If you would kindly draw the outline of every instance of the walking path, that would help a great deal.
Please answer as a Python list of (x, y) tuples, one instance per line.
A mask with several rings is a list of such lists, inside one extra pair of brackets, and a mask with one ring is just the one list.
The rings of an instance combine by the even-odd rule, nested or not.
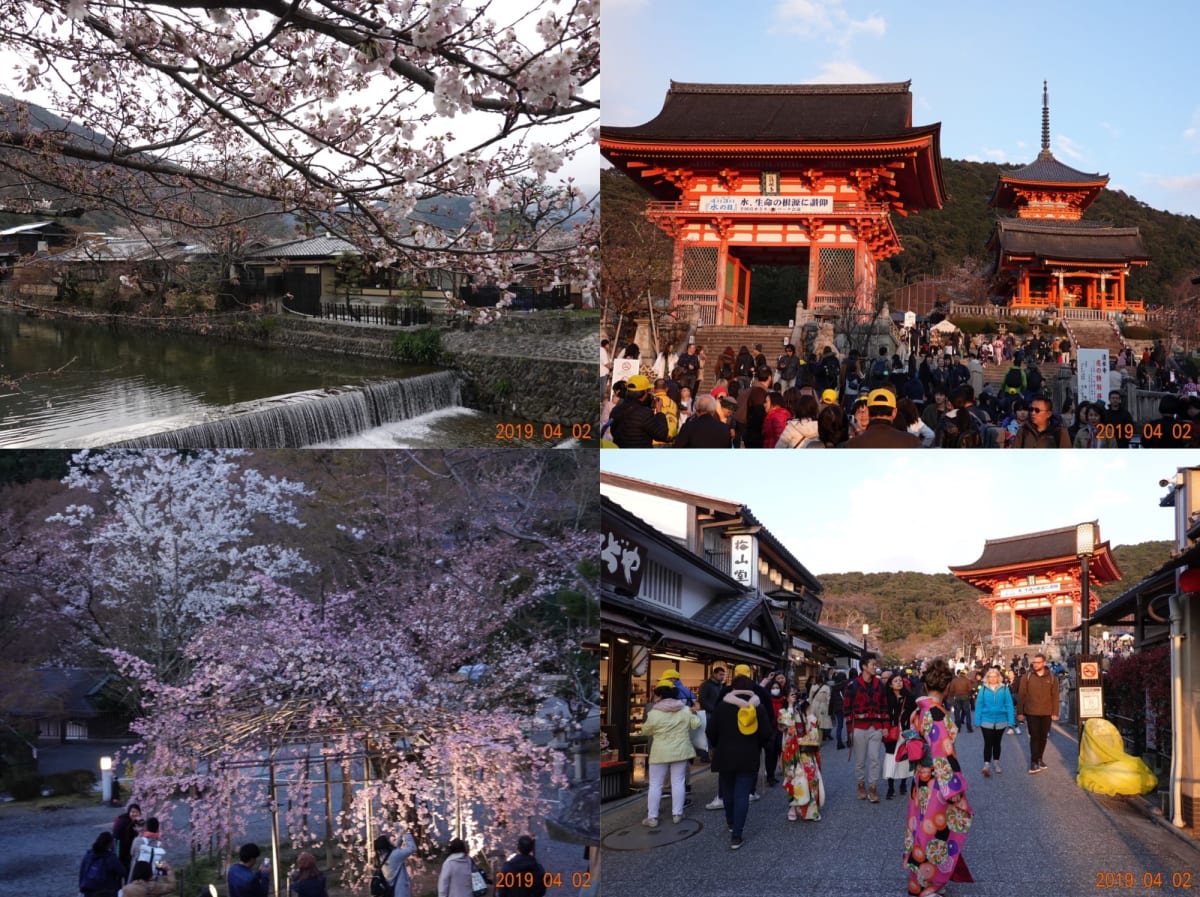
[[(743, 849), (731, 852), (723, 812), (703, 809), (716, 793), (716, 775), (694, 767), (692, 803), (681, 826), (671, 826), (668, 798), (664, 800), (657, 833), (638, 825), (646, 813), (645, 796), (602, 807), (603, 865), (607, 897), (754, 897), (816, 895), (823, 897), (900, 897), (907, 893), (907, 874), (902, 864), (907, 799), (897, 798), (873, 804), (855, 799), (854, 767), (847, 754), (827, 742), (822, 750), (827, 799), (820, 822), (787, 822), (787, 797), (781, 786), (768, 790), (763, 799), (750, 805)], [(956, 745), (976, 814), (964, 853), (977, 883), (948, 885), (949, 897), (1070, 897), (1111, 892), (1127, 895), (1182, 895), (1200, 892), (1200, 850), (1142, 815), (1130, 801), (1091, 794), (1075, 786), (1076, 746), (1072, 731), (1055, 725), (1044, 757), (1050, 768), (1037, 775), (1028, 775), (1028, 737), (1009, 734), (1003, 740), (1003, 775), (982, 778), (982, 734), (962, 732)]]

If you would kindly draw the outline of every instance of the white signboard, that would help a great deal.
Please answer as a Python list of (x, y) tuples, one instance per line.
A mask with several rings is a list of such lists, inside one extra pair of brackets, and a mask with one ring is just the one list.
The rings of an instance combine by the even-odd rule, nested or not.
[(1109, 354), (1107, 349), (1078, 349), (1078, 402), (1106, 402), (1109, 389)]
[(772, 196), (734, 194), (736, 195), (702, 196), (699, 200), (699, 211), (704, 212), (731, 213), (741, 212), (748, 213), (796, 213), (829, 212), (833, 210), (833, 200), (832, 196), (806, 195)]
[(758, 562), (757, 541), (755, 536), (747, 534), (739, 534), (731, 537), (731, 577), (745, 588), (754, 588), (756, 583)]
[(1000, 589), (997, 593), (999, 597), (1021, 597), (1056, 593), (1060, 591), (1060, 585), (1057, 583), (1041, 583), (1043, 584), (1027, 585)]
[(1079, 688), (1080, 715), (1081, 719), (1104, 717), (1103, 706), (1102, 687), (1083, 687)]
[(612, 362), (613, 372), (612, 382), (615, 383), (627, 380), (638, 373), (641, 362), (637, 359), (620, 358), (616, 359)]

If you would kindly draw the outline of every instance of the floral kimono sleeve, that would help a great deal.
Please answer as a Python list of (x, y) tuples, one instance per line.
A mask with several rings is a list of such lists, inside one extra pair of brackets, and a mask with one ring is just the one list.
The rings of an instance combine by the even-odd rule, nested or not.
[(949, 803), (964, 795), (967, 788), (954, 748), (954, 741), (957, 735), (957, 729), (953, 720), (941, 708), (933, 707), (925, 719), (926, 726), (924, 734), (929, 744), (932, 763), (932, 773), (931, 784), (942, 801)]

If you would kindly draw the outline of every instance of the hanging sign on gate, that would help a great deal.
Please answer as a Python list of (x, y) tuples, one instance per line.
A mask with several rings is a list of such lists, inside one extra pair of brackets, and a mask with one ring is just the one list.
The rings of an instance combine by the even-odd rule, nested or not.
[(699, 211), (703, 212), (794, 213), (829, 212), (833, 210), (833, 197), (822, 195), (792, 195), (788, 196), (760, 195), (720, 195), (699, 197)]

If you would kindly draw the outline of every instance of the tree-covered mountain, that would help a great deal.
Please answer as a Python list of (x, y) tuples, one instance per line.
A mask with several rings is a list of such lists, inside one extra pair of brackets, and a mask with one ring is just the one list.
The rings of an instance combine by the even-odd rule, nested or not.
[[(964, 641), (970, 643), (975, 635), (990, 634), (990, 616), (977, 600), (983, 594), (951, 574), (928, 574), (909, 571), (880, 573), (851, 572), (822, 575), (824, 606), (821, 622), (857, 633), (864, 622), (869, 623), (872, 643), (881, 643), (885, 654), (905, 659), (950, 650)], [(1169, 559), (1172, 544), (1167, 540), (1115, 546), (1113, 556), (1122, 574), (1122, 580), (1096, 590), (1101, 603), (1115, 598)]]

